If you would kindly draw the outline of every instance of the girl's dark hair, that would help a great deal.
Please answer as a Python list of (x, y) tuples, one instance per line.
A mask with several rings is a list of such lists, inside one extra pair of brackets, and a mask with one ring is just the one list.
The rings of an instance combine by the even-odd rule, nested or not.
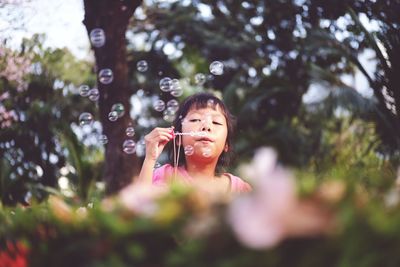
[[(214, 95), (210, 93), (197, 93), (190, 96), (184, 100), (177, 112), (175, 120), (173, 121), (173, 125), (175, 128), (175, 132), (182, 132), (182, 119), (184, 119), (188, 113), (192, 108), (196, 109), (200, 109), (210, 107), (216, 110), (218, 106), (221, 112), (225, 116), (227, 124), (227, 138), (226, 143), (228, 146), (228, 152), (223, 151), (218, 160), (216, 168), (216, 174), (221, 175), (229, 164), (233, 156), (232, 143), (236, 121), (235, 117), (231, 114), (223, 102), (223, 101), (218, 98)], [(178, 163), (179, 167), (186, 164), (184, 149), (181, 145), (180, 152), (180, 158)], [(169, 150), (169, 159), (171, 164), (173, 164), (173, 144), (171, 143)], [(176, 143), (176, 150), (178, 149), (178, 145)]]

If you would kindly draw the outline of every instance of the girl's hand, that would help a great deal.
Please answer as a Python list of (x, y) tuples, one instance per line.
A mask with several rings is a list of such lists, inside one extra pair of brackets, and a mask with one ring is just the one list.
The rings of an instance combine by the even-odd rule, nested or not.
[(146, 148), (146, 152), (145, 159), (147, 160), (156, 161), (167, 143), (174, 138), (174, 127), (166, 128), (158, 128), (158, 127), (154, 129), (148, 134), (144, 137)]

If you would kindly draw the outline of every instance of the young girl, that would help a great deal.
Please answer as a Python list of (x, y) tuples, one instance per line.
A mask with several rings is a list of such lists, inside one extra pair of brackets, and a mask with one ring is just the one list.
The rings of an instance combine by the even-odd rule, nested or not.
[[(145, 136), (146, 150), (145, 159), (139, 177), (139, 181), (143, 182), (147, 182), (158, 185), (168, 183), (169, 178), (173, 177), (189, 184), (206, 184), (209, 189), (213, 190), (238, 193), (251, 191), (251, 186), (238, 177), (229, 173), (223, 172), (223, 167), (226, 167), (229, 162), (229, 157), (232, 150), (233, 120), (232, 116), (222, 101), (213, 95), (208, 93), (198, 93), (187, 98), (182, 104), (173, 123), (173, 127), (167, 128), (156, 128)], [(154, 165), (167, 143), (173, 140), (173, 146), (169, 156), (173, 155), (174, 165), (166, 164), (159, 168), (153, 171)]]

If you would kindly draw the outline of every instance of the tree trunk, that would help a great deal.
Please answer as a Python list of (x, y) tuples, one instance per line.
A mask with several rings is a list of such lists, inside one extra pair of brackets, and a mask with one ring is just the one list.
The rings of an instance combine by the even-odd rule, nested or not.
[[(128, 88), (128, 66), (127, 62), (125, 33), (129, 24), (129, 20), (135, 10), (142, 2), (138, 0), (123, 1), (113, 0), (84, 0), (85, 15), (83, 23), (86, 27), (89, 37), (91, 31), (95, 28), (100, 28), (104, 30), (106, 39), (105, 44), (99, 48), (92, 45), (95, 55), (96, 65), (95, 69), (97, 73), (102, 69), (110, 68), (113, 72), (113, 81), (109, 84), (101, 84), (98, 77), (98, 88), (100, 92), (99, 105), (100, 118), (103, 128), (103, 133), (108, 137), (108, 141), (105, 152), (105, 167), (103, 175), (106, 185), (106, 194), (114, 193), (131, 182), (133, 178), (139, 171), (139, 161), (135, 153), (131, 154), (127, 154), (123, 152), (122, 147), (123, 143), (126, 138), (125, 130), (131, 121), (130, 115), (130, 96)], [(122, 103), (125, 108), (125, 114), (116, 121), (112, 122), (107, 119), (112, 106), (117, 103)]]

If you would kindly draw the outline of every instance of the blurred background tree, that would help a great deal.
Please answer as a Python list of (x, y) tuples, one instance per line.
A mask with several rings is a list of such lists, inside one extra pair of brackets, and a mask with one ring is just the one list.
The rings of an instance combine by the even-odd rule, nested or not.
[(95, 156), (97, 149), (86, 147), (79, 141), (72, 129), (77, 127), (79, 114), (85, 110), (95, 112), (96, 108), (80, 97), (78, 93), (78, 88), (74, 85), (88, 82), (93, 84), (94, 79), (89, 62), (77, 61), (73, 55), (67, 50), (42, 48), (43, 36), (37, 35), (30, 40), (24, 40), (21, 49), (17, 51), (12, 51), (2, 46), (0, 93), (1, 97), (1, 110), (0, 153), (1, 157), (0, 186), (2, 202), (9, 205), (18, 202), (28, 203), (33, 195), (37, 199), (43, 199), (51, 188), (58, 187), (58, 177), (70, 178), (71, 185), (76, 184), (78, 195), (84, 198), (87, 193), (88, 185), (100, 175), (98, 168), (100, 155)]

